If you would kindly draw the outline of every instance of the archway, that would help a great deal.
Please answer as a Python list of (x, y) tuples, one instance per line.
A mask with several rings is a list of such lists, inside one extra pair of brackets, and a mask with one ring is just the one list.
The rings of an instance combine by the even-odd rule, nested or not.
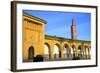
[(29, 47), (28, 53), (28, 57), (29, 59), (33, 59), (34, 55), (34, 49), (31, 45), (31, 47)]
[(85, 47), (85, 57), (88, 58), (89, 56), (89, 49), (86, 45)]
[(56, 44), (55, 46), (54, 44), (54, 58), (57, 58), (55, 59), (60, 58), (61, 58), (61, 50), (60, 45)]
[(83, 49), (82, 45), (79, 45), (78, 48), (78, 55), (81, 60), (83, 56)]
[(64, 46), (64, 54), (65, 58), (69, 58), (70, 52), (69, 46), (66, 44)]
[(72, 45), (71, 53), (72, 55), (73, 60), (75, 57), (76, 52), (76, 48), (75, 45)]
[(50, 49), (50, 45), (47, 43), (45, 43), (44, 47), (44, 51), (45, 57), (46, 59), (50, 59), (51, 57)]
[(89, 46), (88, 49), (88, 59), (91, 59), (91, 46)]

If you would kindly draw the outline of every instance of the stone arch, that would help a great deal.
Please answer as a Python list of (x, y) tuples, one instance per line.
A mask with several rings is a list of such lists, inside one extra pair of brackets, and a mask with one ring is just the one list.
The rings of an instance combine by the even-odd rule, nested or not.
[(88, 58), (90, 52), (90, 48), (87, 46), (85, 46), (85, 57)]
[(70, 53), (70, 49), (68, 44), (64, 44), (64, 56), (65, 58), (69, 58)]
[(87, 58), (91, 59), (91, 45), (89, 45), (89, 57)]
[(84, 46), (80, 45), (78, 47), (78, 56), (81, 60), (83, 57), (83, 47)]
[(34, 55), (34, 47), (32, 46), (30, 46), (28, 50), (28, 59), (33, 59)]
[(54, 47), (54, 53), (53, 51), (54, 55), (54, 58), (61, 58), (61, 48), (59, 44), (55, 44)]
[(45, 43), (44, 46), (44, 55), (46, 59), (50, 59), (51, 58), (50, 45), (47, 43)]
[(76, 50), (76, 46), (74, 44), (70, 47), (72, 47), (71, 50), (72, 59), (73, 58), (75, 58)]

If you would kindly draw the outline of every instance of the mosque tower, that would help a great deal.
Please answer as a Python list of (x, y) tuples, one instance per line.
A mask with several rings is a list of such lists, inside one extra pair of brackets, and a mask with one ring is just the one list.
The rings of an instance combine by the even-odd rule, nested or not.
[(71, 31), (71, 38), (74, 40), (78, 39), (77, 38), (77, 34), (76, 27), (76, 23), (74, 17), (72, 20)]

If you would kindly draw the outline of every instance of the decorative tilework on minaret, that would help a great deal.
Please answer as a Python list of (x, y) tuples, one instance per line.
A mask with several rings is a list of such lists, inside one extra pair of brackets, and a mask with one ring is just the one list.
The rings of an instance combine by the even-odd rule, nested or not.
[(77, 34), (76, 27), (76, 23), (74, 17), (72, 20), (71, 31), (71, 38), (74, 40), (78, 39), (77, 38)]

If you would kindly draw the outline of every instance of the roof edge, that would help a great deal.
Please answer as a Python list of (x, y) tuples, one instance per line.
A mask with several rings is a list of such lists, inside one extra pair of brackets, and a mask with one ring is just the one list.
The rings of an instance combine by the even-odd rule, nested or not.
[(29, 18), (34, 19), (41, 22), (45, 24), (47, 24), (47, 21), (46, 21), (42, 19), (32, 15), (24, 12), (23, 15), (27, 17), (31, 17)]

